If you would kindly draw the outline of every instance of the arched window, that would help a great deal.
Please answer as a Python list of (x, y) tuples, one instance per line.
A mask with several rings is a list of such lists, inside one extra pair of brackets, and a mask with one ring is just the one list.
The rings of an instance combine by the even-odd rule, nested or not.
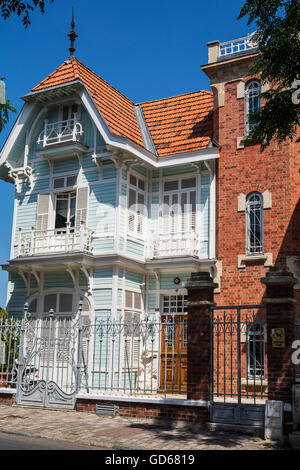
[(255, 192), (248, 195), (246, 201), (246, 249), (247, 255), (262, 254), (264, 251), (264, 231), (263, 227), (264, 223), (263, 218), (263, 196), (259, 193)]
[(245, 132), (246, 136), (251, 135), (257, 125), (256, 123), (249, 123), (249, 116), (253, 113), (261, 109), (261, 82), (258, 80), (252, 80), (246, 85), (245, 90)]

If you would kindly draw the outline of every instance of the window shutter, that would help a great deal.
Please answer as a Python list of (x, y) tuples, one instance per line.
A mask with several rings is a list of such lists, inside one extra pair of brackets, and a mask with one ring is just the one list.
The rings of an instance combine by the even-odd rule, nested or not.
[(78, 188), (77, 193), (77, 197), (76, 218), (76, 227), (79, 228), (82, 221), (85, 225), (87, 222), (87, 216), (88, 196), (89, 187), (85, 187), (83, 188)]
[(48, 230), (49, 211), (50, 195), (48, 194), (39, 194), (38, 197), (37, 211), (37, 215), (36, 230)]

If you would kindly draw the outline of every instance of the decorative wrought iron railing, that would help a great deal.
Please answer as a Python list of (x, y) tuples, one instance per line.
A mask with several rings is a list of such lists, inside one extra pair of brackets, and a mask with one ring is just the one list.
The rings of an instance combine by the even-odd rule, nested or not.
[(43, 131), (39, 135), (37, 143), (42, 144), (44, 148), (49, 145), (72, 141), (78, 141), (83, 133), (83, 128), (81, 123), (77, 119), (76, 112), (73, 118), (71, 119), (60, 121), (54, 123), (50, 123), (46, 120), (44, 123), (44, 127)]
[(92, 252), (92, 247), (93, 231), (87, 228), (85, 224), (81, 224), (80, 228), (75, 228), (69, 226), (65, 228), (45, 230), (37, 230), (33, 228), (31, 232), (23, 232), (20, 228), (19, 232), (18, 249), (18, 256), (33, 256), (51, 253), (85, 252)]
[(34, 388), (38, 388), (40, 382), (55, 384), (65, 393), (97, 393), (135, 395), (173, 395), (186, 396), (187, 386), (187, 321), (186, 316), (169, 315), (159, 319), (140, 318), (139, 314), (126, 312), (124, 317), (116, 319), (108, 318), (91, 321), (85, 312), (79, 315), (65, 314), (56, 315), (52, 310), (41, 318), (25, 313), (23, 320), (7, 320), (0, 324), (1, 343), (0, 386), (8, 388), (15, 388), (17, 383), (17, 375), (22, 375), (20, 384), (24, 393), (30, 393)]
[(222, 57), (245, 51), (249, 51), (252, 50), (257, 49), (257, 44), (253, 42), (253, 34), (249, 34), (245, 37), (226, 42), (220, 44), (219, 49), (219, 57)]

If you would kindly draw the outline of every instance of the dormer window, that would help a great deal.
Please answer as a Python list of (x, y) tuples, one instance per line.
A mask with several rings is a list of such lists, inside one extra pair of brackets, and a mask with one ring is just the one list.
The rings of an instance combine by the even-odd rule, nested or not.
[(250, 115), (260, 110), (261, 108), (261, 82), (258, 80), (252, 80), (246, 85), (245, 90), (245, 135), (250, 136), (253, 132), (258, 123), (249, 123), (249, 119)]

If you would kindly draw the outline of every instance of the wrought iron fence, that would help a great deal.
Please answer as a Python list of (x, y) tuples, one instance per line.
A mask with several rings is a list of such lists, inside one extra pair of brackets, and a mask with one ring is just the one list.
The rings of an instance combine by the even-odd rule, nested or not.
[[(300, 318), (297, 318), (295, 324), (295, 340), (296, 340), (300, 341)], [(298, 364), (296, 364), (296, 377), (299, 381), (300, 379), (300, 363)]]
[(54, 383), (66, 394), (77, 393), (100, 393), (134, 395), (152, 394), (157, 395), (186, 395), (187, 387), (187, 320), (185, 315), (165, 315), (162, 319), (148, 318), (141, 319), (138, 313), (125, 312), (125, 317), (98, 319), (92, 322), (83, 313), (76, 316), (59, 316), (51, 312), (49, 316), (38, 319), (26, 313), (23, 320), (8, 319), (0, 321), (0, 371), (1, 387), (16, 388), (18, 375), (22, 376), (19, 384), (25, 394), (31, 392), (39, 382)]
[(107, 318), (92, 323), (88, 321), (84, 322), (81, 338), (82, 361), (81, 366), (81, 390), (122, 393), (131, 395), (136, 394), (186, 394), (187, 384), (187, 323), (184, 316), (169, 316), (159, 320), (152, 320), (148, 318), (141, 320), (136, 313), (131, 314), (127, 313), (124, 318), (115, 319)]
[(21, 321), (13, 318), (1, 318), (0, 321), (0, 388), (16, 388), (19, 354), (19, 350), (21, 330)]
[(216, 307), (212, 309), (211, 320), (211, 397), (212, 401), (244, 403), (256, 403), (266, 399), (268, 394), (267, 385), (266, 323), (264, 306), (241, 306), (239, 307)]

